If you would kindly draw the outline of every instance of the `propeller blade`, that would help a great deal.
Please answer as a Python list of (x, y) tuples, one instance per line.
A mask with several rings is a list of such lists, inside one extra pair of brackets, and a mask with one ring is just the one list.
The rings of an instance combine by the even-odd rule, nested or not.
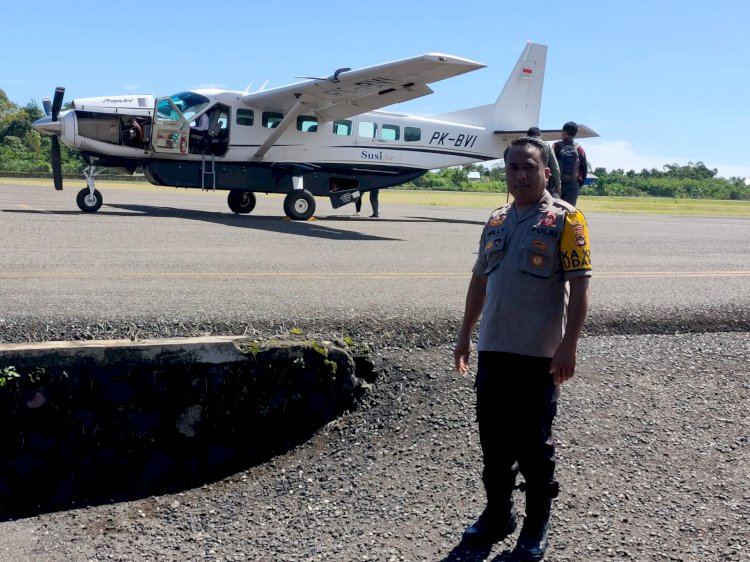
[(45, 115), (47, 116), (51, 115), (51, 101), (49, 97), (46, 97), (42, 99), (42, 104)]
[(51, 112), (51, 116), (53, 121), (57, 121), (60, 110), (62, 106), (65, 89), (64, 87), (56, 87), (52, 103)]
[(54, 185), (56, 190), (62, 190), (63, 188), (62, 166), (61, 157), (61, 151), (59, 141), (57, 136), (51, 136), (51, 160)]

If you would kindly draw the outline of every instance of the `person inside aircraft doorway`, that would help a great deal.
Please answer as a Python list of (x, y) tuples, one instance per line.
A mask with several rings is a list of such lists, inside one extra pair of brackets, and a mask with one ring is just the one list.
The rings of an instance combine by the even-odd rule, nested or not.
[(210, 118), (208, 112), (207, 112), (200, 115), (197, 120), (191, 123), (190, 136), (190, 153), (205, 152), (208, 142), (208, 132), (210, 124)]

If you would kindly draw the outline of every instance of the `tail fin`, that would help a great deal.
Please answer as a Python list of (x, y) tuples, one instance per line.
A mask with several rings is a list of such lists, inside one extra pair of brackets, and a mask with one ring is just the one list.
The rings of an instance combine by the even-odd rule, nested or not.
[(546, 46), (529, 42), (524, 49), (494, 105), (487, 105), (431, 116), (436, 119), (484, 127), (497, 132), (511, 132), (519, 135), (526, 132), (529, 127), (538, 125), (539, 119), (547, 50)]
[(529, 127), (538, 125), (539, 120), (547, 51), (547, 46), (529, 42), (519, 58), (513, 71), (494, 105), (493, 120), (494, 131), (525, 132)]

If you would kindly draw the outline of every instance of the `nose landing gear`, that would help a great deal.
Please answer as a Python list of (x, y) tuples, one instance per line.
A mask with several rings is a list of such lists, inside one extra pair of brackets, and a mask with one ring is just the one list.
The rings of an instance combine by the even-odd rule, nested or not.
[(95, 188), (94, 177), (102, 169), (96, 166), (91, 165), (84, 168), (83, 173), (88, 187), (81, 190), (77, 195), (76, 200), (77, 204), (82, 211), (92, 213), (98, 211), (103, 202), (102, 194)]

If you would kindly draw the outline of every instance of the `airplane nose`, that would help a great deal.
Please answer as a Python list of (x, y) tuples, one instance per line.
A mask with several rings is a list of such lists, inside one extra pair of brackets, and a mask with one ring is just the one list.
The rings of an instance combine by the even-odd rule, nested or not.
[(62, 122), (60, 119), (52, 120), (52, 116), (45, 116), (32, 123), (32, 127), (39, 132), (48, 135), (55, 135), (59, 136), (61, 134)]

